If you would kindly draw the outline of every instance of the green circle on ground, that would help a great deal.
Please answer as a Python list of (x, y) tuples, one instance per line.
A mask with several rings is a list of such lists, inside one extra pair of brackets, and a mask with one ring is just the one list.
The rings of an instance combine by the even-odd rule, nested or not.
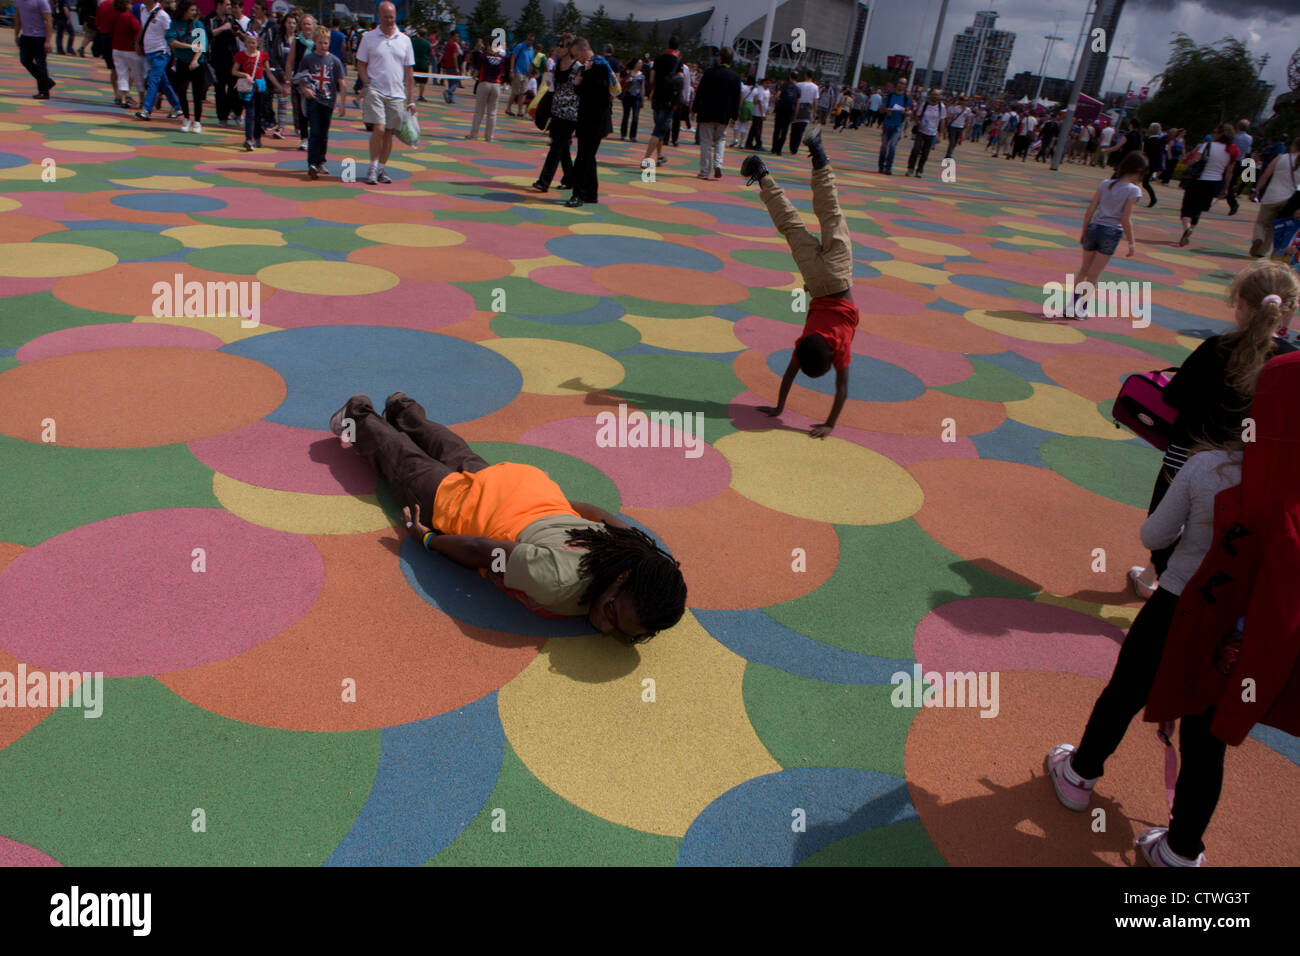
[(228, 245), (195, 250), (186, 256), (185, 262), (196, 267), (215, 272), (248, 275), (253, 275), (266, 266), (288, 262), (318, 260), (323, 258), (314, 252), (296, 248), (255, 245)]
[(169, 255), (181, 249), (183, 244), (174, 238), (153, 232), (130, 229), (75, 230), (71, 229), (38, 237), (33, 242), (54, 242), (89, 246), (111, 252), (123, 261), (156, 259)]

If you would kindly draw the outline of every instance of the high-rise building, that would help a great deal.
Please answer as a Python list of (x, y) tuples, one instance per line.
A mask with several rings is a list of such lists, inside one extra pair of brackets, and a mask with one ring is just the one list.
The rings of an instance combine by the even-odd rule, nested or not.
[(998, 14), (994, 11), (980, 11), (975, 14), (974, 24), (954, 37), (947, 68), (944, 72), (944, 86), (948, 91), (962, 93), (968, 92), (977, 96), (998, 96), (1003, 93), (1015, 38), (1015, 33), (994, 29)]
[[(1093, 54), (1085, 76), (1082, 91), (1090, 96), (1097, 97), (1105, 78), (1111, 49), (1118, 35), (1117, 30), (1120, 17), (1126, 0), (1097, 0), (1102, 3), (1109, 3), (1108, 15), (1103, 18), (1101, 27), (1105, 32), (1106, 45), (1105, 52), (1098, 52)], [(1092, 37), (1084, 36), (1085, 50), (1091, 50)]]

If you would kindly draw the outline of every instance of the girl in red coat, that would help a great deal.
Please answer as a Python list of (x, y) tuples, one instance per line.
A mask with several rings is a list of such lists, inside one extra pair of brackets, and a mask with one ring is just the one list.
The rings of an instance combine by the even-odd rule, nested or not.
[[(1095, 704), (1079, 747), (1061, 743), (1048, 753), (1047, 770), (1060, 801), (1071, 810), (1086, 811), (1094, 787), (1132, 719), (1145, 705), (1147, 721), (1181, 720), (1180, 743), (1182, 767), (1176, 783), (1170, 826), (1147, 829), (1137, 841), (1145, 860), (1156, 866), (1204, 866), (1203, 838), (1221, 793), (1226, 745), (1239, 745), (1256, 722), (1264, 722), (1293, 734), (1300, 733), (1300, 594), (1294, 586), (1294, 570), (1300, 562), (1300, 401), (1300, 354), (1292, 353), (1270, 360), (1259, 376), (1243, 440), (1223, 441), (1191, 456), (1141, 530), (1144, 544), (1155, 549), (1179, 541), (1157, 590), (1138, 614), (1123, 644), (1110, 682)], [(1250, 269), (1233, 281), (1232, 295), (1250, 311), (1265, 310), (1277, 326), (1285, 326), (1300, 304), (1300, 282), (1280, 270)]]

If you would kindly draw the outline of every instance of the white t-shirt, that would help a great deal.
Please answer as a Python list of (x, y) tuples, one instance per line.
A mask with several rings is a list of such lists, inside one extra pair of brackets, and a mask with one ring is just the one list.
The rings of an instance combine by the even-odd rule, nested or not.
[(1143, 192), (1136, 184), (1123, 182), (1113, 179), (1106, 179), (1098, 186), (1098, 195), (1099, 203), (1090, 223), (1118, 228), (1122, 226), (1122, 214), (1124, 206), (1130, 198), (1140, 198)]
[(1025, 118), (1024, 125), (1020, 132), (1024, 135), (1032, 135), (1036, 129), (1038, 124), (1037, 118), (1031, 115)]
[(816, 104), (820, 95), (820, 91), (817, 85), (810, 81), (804, 81), (796, 84), (796, 87), (799, 92), (798, 104)]
[(937, 135), (939, 125), (946, 117), (946, 107), (942, 102), (932, 104), (928, 103), (920, 109), (918, 116), (918, 126), (923, 135)]
[(1115, 128), (1112, 126), (1106, 126), (1100, 131), (1099, 145), (1103, 148), (1109, 147), (1112, 143), (1115, 135)]
[(1297, 188), (1297, 176), (1300, 176), (1294, 165), (1296, 154), (1292, 153), (1284, 153), (1277, 157), (1269, 183), (1261, 197), (1261, 203), (1276, 203), (1285, 202)]
[(681, 98), (681, 102), (689, 104), (693, 100), (694, 94), (694, 90), (691, 80), (691, 73), (689, 67), (683, 64), (681, 70), (683, 77), (683, 88)]
[(1216, 141), (1209, 144), (1208, 162), (1199, 178), (1201, 181), (1220, 180), (1225, 179), (1225, 173), (1231, 161), (1228, 146)]
[(367, 65), (368, 84), (379, 94), (389, 97), (405, 97), (404, 66), (414, 66), (414, 54), (410, 38), (396, 29), (391, 37), (385, 36), (381, 28), (377, 27), (365, 33), (356, 54), (356, 60)]
[(1214, 500), (1217, 494), (1240, 483), (1241, 477), (1240, 458), (1217, 449), (1193, 454), (1178, 473), (1158, 507), (1141, 526), (1141, 539), (1144, 547), (1155, 549), (1166, 547), (1177, 540), (1177, 545), (1164, 573), (1160, 574), (1160, 586), (1178, 596), (1197, 571), (1216, 537), (1213, 524)]
[(760, 86), (755, 88), (753, 99), (754, 105), (754, 117), (764, 117), (767, 112), (769, 96), (769, 92)]
[(959, 109), (956, 116), (950, 121), (950, 128), (963, 129), (972, 113), (971, 109), (963, 107)]
[[(165, 9), (159, 8), (148, 26), (144, 36), (142, 47), (145, 54), (149, 54), (169, 49), (169, 45), (165, 35), (170, 26), (171, 18)], [(151, 14), (145, 11), (143, 20), (148, 20)]]
[(871, 95), (869, 102), (868, 109), (873, 112), (879, 111), (883, 98), (882, 94), (876, 92)]

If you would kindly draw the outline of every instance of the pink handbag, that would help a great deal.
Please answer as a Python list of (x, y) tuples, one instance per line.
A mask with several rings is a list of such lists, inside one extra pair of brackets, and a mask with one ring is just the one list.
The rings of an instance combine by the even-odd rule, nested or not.
[(1178, 412), (1164, 402), (1164, 391), (1170, 380), (1169, 372), (1176, 372), (1175, 367), (1162, 370), (1132, 374), (1125, 379), (1113, 405), (1112, 413), (1117, 427), (1124, 426), (1144, 441), (1161, 451), (1167, 450)]

